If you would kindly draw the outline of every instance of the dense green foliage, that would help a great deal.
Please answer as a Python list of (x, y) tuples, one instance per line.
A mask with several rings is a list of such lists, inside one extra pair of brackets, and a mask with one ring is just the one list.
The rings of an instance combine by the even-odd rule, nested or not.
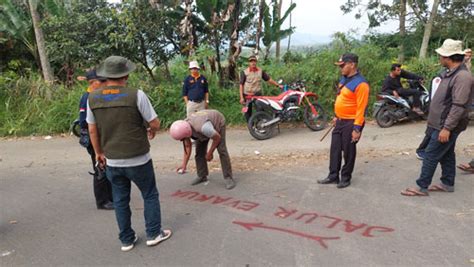
[[(331, 113), (339, 71), (333, 64), (343, 52), (354, 52), (360, 55), (360, 70), (371, 84), (370, 111), (381, 82), (401, 51), (406, 57), (404, 69), (423, 75), (428, 81), (441, 69), (433, 52), (447, 37), (463, 40), (465, 46), (473, 45), (474, 34), (473, 6), (466, 1), (442, 1), (438, 17), (434, 23), (428, 50), (431, 56), (424, 60), (415, 59), (423, 39), (424, 21), (410, 11), (407, 17), (406, 33), (372, 34), (356, 39), (349, 33), (334, 33), (333, 42), (323, 47), (315, 47), (302, 52), (292, 50), (283, 55), (282, 60), (273, 57), (270, 48), (283, 37), (293, 32), (293, 28), (282, 29), (282, 23), (296, 6), (292, 6), (278, 15), (280, 0), (256, 1), (231, 0), (215, 1), (194, 0), (178, 1), (123, 0), (118, 3), (112, 3), (106, 0), (35, 0), (41, 21), (40, 27), (44, 33), (44, 42), (37, 41), (28, 5), (28, 0), (0, 0), (0, 136), (59, 133), (67, 131), (71, 122), (78, 116), (78, 101), (87, 86), (85, 82), (77, 82), (76, 77), (108, 56), (113, 55), (125, 56), (135, 62), (139, 68), (130, 77), (130, 86), (142, 89), (149, 95), (164, 127), (168, 127), (173, 120), (184, 117), (185, 109), (181, 94), (182, 81), (187, 73), (188, 60), (197, 60), (207, 68), (203, 73), (209, 80), (211, 97), (210, 107), (222, 111), (230, 124), (244, 124), (238, 95), (237, 72), (246, 66), (246, 58), (261, 42), (265, 47), (260, 49), (260, 66), (271, 75), (274, 80), (282, 79), (286, 82), (304, 79), (309, 90), (317, 93), (321, 104)], [(368, 1), (369, 5), (356, 16), (369, 15), (372, 28), (387, 20), (397, 19), (401, 1), (394, 0), (394, 5), (380, 5), (380, 1), (348, 0), (342, 10), (347, 13)], [(47, 84), (41, 76), (43, 61), (49, 61), (54, 73), (55, 84)], [(420, 10), (427, 18), (427, 0), (410, 1), (411, 11)], [(48, 56), (48, 60), (40, 60), (40, 54), (37, 43), (44, 43)], [(265, 93), (274, 95), (279, 94), (278, 89), (265, 85)], [(406, 47), (400, 50), (401, 43)]]
[[(26, 77), (19, 77), (13, 71), (0, 77), (0, 101), (6, 103), (0, 107), (0, 135), (14, 135), (47, 134), (68, 131), (69, 125), (78, 115), (78, 104), (80, 97), (87, 87), (86, 82), (76, 82), (73, 86), (53, 85), (54, 92), (52, 101), (42, 97), (47, 86), (36, 73), (32, 73)], [(259, 65), (275, 79), (282, 79), (286, 82), (302, 79), (307, 81), (308, 90), (315, 92), (320, 96), (319, 100), (328, 112), (332, 112), (332, 107), (335, 96), (335, 84), (339, 77), (339, 71), (333, 64), (344, 51), (335, 41), (332, 45), (306, 55), (293, 53), (290, 59), (285, 62), (277, 63), (269, 61)], [(162, 121), (163, 127), (167, 127), (175, 120), (185, 117), (185, 109), (181, 94), (181, 86), (183, 78), (187, 75), (186, 65), (182, 62), (184, 58), (178, 57), (170, 65), (172, 79), (157, 85), (152, 81), (143, 68), (132, 74), (129, 81), (130, 86), (144, 90), (149, 96), (156, 111)], [(370, 109), (383, 79), (388, 72), (391, 64), (396, 60), (396, 49), (388, 50), (369, 44), (362, 44), (349, 49), (360, 55), (360, 70), (371, 84)], [(240, 111), (241, 107), (238, 101), (238, 86), (230, 84), (225, 88), (219, 88), (217, 74), (211, 74), (208, 70), (202, 73), (208, 77), (210, 85), (211, 102), (209, 107), (220, 110), (230, 124), (243, 124), (244, 120)], [(440, 70), (436, 59), (421, 61), (414, 59), (407, 62), (405, 69), (421, 74), (428, 79), (435, 75)], [(274, 95), (279, 94), (278, 89), (265, 85), (265, 92)], [(241, 62), (242, 68), (245, 62)]]

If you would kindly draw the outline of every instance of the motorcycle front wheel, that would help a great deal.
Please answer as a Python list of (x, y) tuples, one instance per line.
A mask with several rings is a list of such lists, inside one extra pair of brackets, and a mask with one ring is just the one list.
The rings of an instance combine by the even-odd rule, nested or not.
[(392, 126), (395, 122), (395, 121), (391, 115), (390, 117), (390, 112), (388, 107), (386, 106), (380, 108), (376, 115), (376, 121), (378, 125), (382, 128), (387, 128)]
[(310, 106), (308, 105), (305, 106), (303, 117), (304, 117), (304, 122), (308, 128), (312, 130), (313, 131), (319, 131), (325, 128), (327, 124), (327, 115), (321, 105), (314, 103), (313, 104), (314, 108), (316, 109), (317, 115), (314, 115), (312, 111)]
[(270, 138), (274, 135), (273, 134), (275, 127), (276, 124), (271, 125), (266, 127), (263, 126), (263, 124), (273, 119), (273, 117), (268, 113), (263, 111), (259, 111), (255, 113), (249, 118), (248, 125), (247, 125), (250, 133), (255, 139), (260, 140), (265, 140)]

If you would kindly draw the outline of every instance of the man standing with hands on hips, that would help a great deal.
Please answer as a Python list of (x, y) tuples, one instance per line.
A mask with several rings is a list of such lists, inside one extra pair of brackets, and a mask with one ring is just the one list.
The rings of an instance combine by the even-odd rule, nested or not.
[[(330, 153), (330, 158), (329, 175), (324, 179), (318, 181), (319, 184), (337, 184), (337, 188), (344, 188), (350, 185), (356, 157), (356, 145), (360, 138), (365, 122), (365, 115), (368, 103), (369, 92), (370, 90), (369, 85), (363, 76), (358, 72), (358, 55), (346, 52), (335, 64), (339, 66), (342, 76), (339, 83), (334, 109), (335, 113), (335, 117), (333, 121), (335, 125), (332, 135)], [(342, 152), (344, 157), (344, 164), (341, 171), (342, 157)]]
[(186, 77), (183, 83), (182, 95), (184, 102), (185, 100), (187, 117), (192, 113), (201, 110), (208, 108), (209, 100), (208, 83), (205, 77), (199, 73), (200, 68), (197, 61), (191, 61), (189, 64), (190, 75)]

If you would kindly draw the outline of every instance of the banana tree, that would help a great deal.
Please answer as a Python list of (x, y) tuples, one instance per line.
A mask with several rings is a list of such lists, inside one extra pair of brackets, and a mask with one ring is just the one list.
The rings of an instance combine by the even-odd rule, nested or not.
[[(30, 0), (26, 1), (0, 0), (0, 32), (6, 33), (9, 39), (13, 39), (22, 43), (33, 56), (37, 63), (38, 67), (42, 69), (44, 78), (48, 82), (53, 82), (53, 76), (47, 55), (45, 49), (45, 42), (41, 27), (41, 16), (67, 16), (67, 9), (71, 2), (68, 0), (63, 1), (57, 0)], [(38, 11), (42, 9), (42, 14)]]
[(235, 0), (210, 0), (197, 0), (196, 2), (197, 10), (203, 17), (207, 25), (207, 33), (210, 38), (210, 41), (215, 51), (215, 62), (217, 65), (217, 69), (219, 76), (221, 85), (224, 78), (221, 62), (221, 56), (220, 52), (224, 36), (223, 35), (224, 24), (229, 21), (232, 16), (233, 12), (235, 8)]
[(2, 40), (5, 41), (12, 39), (17, 40), (23, 44), (35, 59), (38, 62), (38, 55), (34, 35), (31, 18), (25, 10), (14, 4), (12, 0), (0, 0), (0, 32), (5, 33), (7, 37)]
[(296, 3), (291, 4), (280, 19), (279, 12), (279, 4), (277, 0), (272, 0), (271, 4), (272, 6), (272, 14), (270, 14), (270, 9), (266, 3), (263, 3), (264, 7), (264, 13), (263, 22), (264, 26), (263, 35), (262, 41), (265, 47), (265, 54), (264, 59), (266, 60), (270, 54), (270, 50), (273, 44), (279, 40), (286, 38), (294, 32), (295, 27), (292, 27), (282, 30), (281, 27), (284, 22), (294, 9), (296, 7)]

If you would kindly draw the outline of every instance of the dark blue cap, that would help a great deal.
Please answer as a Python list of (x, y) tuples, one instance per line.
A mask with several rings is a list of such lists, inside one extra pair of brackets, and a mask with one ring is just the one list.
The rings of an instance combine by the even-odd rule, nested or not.
[(91, 69), (93, 70), (89, 70), (86, 74), (86, 78), (88, 81), (93, 80), (105, 81), (107, 79), (105, 78), (97, 75), (97, 74), (95, 69)]

